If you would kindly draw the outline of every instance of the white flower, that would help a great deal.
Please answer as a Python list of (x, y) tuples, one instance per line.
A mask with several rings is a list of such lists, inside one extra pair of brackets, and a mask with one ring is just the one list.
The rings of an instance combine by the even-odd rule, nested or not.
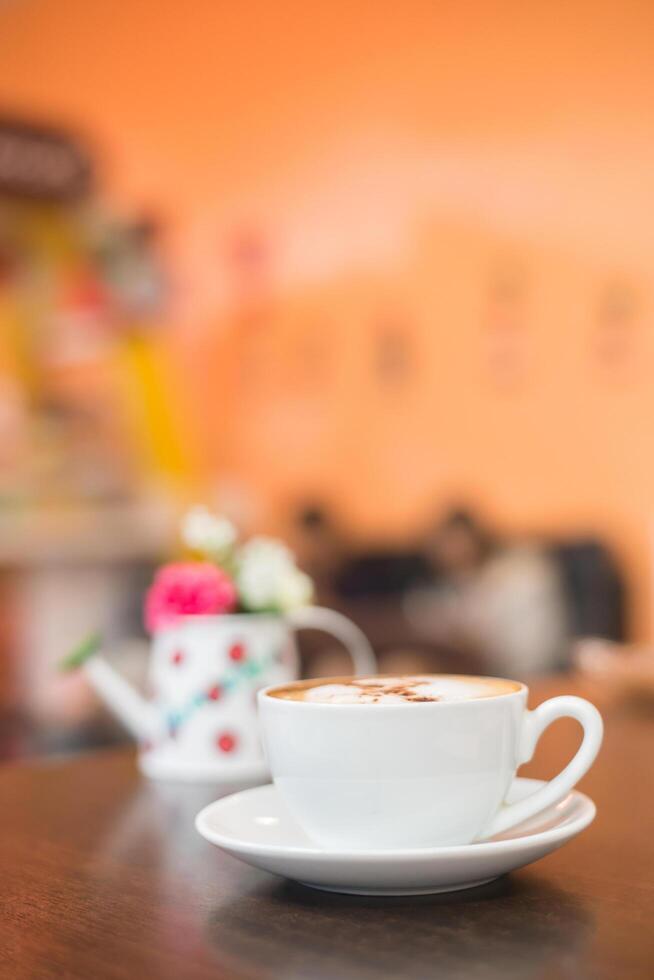
[(237, 585), (242, 603), (250, 610), (275, 608), (279, 581), (294, 567), (293, 555), (282, 543), (270, 538), (254, 537), (241, 548), (238, 556)]
[(283, 611), (306, 603), (312, 594), (311, 580), (297, 569), (293, 555), (289, 549), (277, 540), (264, 537), (255, 537), (245, 544), (238, 554), (236, 582), (241, 602), (249, 610), (276, 610)]
[(237, 531), (233, 524), (226, 518), (212, 514), (206, 507), (196, 506), (186, 513), (182, 526), (182, 537), (186, 545), (191, 549), (210, 557), (220, 556), (230, 549), (235, 543), (237, 536)]
[(278, 604), (282, 611), (289, 611), (309, 604), (313, 596), (313, 583), (309, 576), (295, 567), (281, 579), (278, 585)]

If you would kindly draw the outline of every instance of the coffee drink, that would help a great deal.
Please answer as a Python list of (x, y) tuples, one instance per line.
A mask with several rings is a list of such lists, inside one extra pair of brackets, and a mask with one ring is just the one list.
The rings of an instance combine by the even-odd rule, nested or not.
[(378, 676), (350, 678), (331, 678), (299, 683), (269, 690), (270, 696), (282, 699), (312, 703), (342, 705), (399, 704), (441, 702), (455, 702), (500, 696), (518, 691), (521, 686), (518, 682), (503, 679), (471, 676), (426, 674), (405, 676)]

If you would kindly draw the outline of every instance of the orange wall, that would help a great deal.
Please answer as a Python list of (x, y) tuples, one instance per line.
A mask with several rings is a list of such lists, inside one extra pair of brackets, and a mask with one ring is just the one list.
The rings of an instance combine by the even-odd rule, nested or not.
[[(0, 89), (6, 108), (70, 123), (88, 135), (104, 158), (103, 176), (112, 205), (157, 207), (169, 222), (167, 246), (177, 280), (171, 344), (208, 472), (250, 481), (260, 490), (263, 521), (300, 496), (329, 492), (345, 520), (363, 533), (403, 533), (452, 497), (471, 495), (508, 528), (599, 529), (624, 556), (635, 584), (634, 623), (639, 636), (651, 635), (650, 537), (654, 496), (654, 135), (650, 123), (654, 89), (654, 8), (649, 2), (340, 2), (169, 0), (18, 0), (0, 7)], [(390, 325), (407, 336), (407, 376), (383, 387), (373, 369), (379, 334)], [(262, 241), (264, 267), (255, 298), (244, 296), (232, 253), (243, 232)]]

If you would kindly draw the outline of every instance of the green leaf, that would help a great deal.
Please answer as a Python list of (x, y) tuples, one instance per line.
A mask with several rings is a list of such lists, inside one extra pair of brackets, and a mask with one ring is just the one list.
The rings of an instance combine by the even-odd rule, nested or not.
[(64, 658), (59, 663), (58, 667), (60, 671), (65, 672), (79, 668), (90, 657), (98, 652), (102, 645), (102, 635), (98, 632), (93, 632), (86, 637), (80, 644)]

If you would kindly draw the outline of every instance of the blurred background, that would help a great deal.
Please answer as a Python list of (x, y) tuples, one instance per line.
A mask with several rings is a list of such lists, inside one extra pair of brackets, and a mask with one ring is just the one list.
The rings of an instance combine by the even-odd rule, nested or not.
[[(81, 679), (57, 676), (54, 664), (87, 630), (101, 627), (134, 672), (146, 644), (141, 621), (141, 597), (156, 564), (175, 551), (178, 515), (190, 502), (200, 501), (231, 517), (246, 532), (285, 536), (317, 583), (318, 601), (340, 608), (366, 629), (386, 670), (480, 670), (523, 677), (567, 668), (582, 637), (645, 645), (652, 640), (654, 585), (654, 133), (649, 122), (654, 91), (654, 7), (643, 0), (544, 2), (343, 2), (171, 0), (5, 0), (0, 5), (0, 758), (60, 750), (120, 737)], [(308, 672), (341, 670), (340, 654), (313, 638), (304, 646)]]

